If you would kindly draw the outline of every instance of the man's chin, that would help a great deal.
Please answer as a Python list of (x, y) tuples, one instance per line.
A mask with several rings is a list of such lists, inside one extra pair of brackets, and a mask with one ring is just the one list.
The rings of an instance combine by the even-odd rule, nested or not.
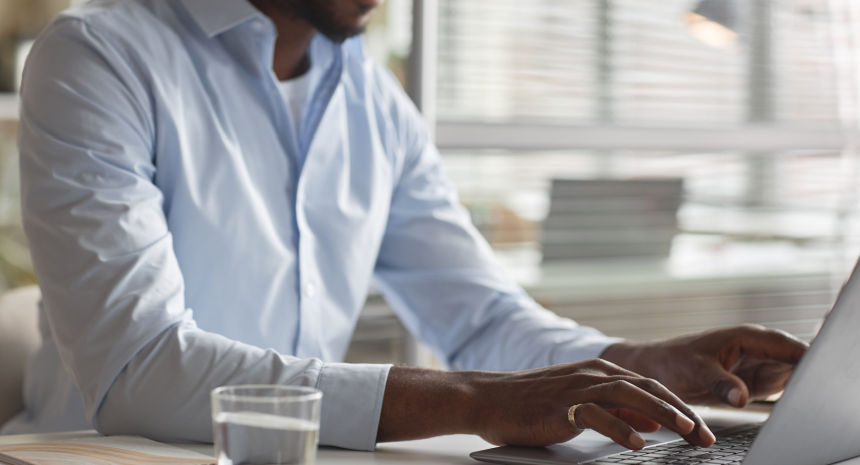
[(319, 32), (332, 41), (339, 44), (344, 42), (348, 39), (364, 33), (366, 29), (366, 24), (359, 27), (349, 27), (325, 29), (318, 28)]

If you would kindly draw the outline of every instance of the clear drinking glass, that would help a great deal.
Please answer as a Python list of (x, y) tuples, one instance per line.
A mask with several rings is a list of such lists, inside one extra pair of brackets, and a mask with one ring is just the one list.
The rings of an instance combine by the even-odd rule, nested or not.
[(260, 464), (283, 464), (314, 465), (318, 442), (322, 393), (315, 388), (267, 385), (219, 387), (211, 392), (216, 457), (219, 465)]

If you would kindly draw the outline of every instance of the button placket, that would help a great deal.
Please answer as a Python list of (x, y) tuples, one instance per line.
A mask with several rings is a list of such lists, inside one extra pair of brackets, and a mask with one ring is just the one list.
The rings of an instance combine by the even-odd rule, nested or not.
[(317, 290), (315, 284), (311, 282), (305, 284), (304, 289), (304, 296), (307, 298), (311, 299), (315, 297), (316, 295)]

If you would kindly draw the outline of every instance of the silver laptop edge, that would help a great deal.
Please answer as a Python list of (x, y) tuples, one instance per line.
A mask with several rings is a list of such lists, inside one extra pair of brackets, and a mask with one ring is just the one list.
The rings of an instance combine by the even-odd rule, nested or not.
[(786, 388), (785, 392), (754, 442), (744, 461), (744, 465), (828, 465), (860, 455), (860, 273), (857, 264), (823, 324), (811, 347), (796, 369)]
[[(822, 326), (811, 347), (797, 367), (782, 396), (750, 448), (742, 465), (828, 465), (860, 456), (860, 274), (858, 262)], [(575, 463), (567, 461), (546, 449), (537, 448), (528, 454), (508, 448), (496, 448), (471, 454), (472, 458), (490, 462), (521, 465)]]

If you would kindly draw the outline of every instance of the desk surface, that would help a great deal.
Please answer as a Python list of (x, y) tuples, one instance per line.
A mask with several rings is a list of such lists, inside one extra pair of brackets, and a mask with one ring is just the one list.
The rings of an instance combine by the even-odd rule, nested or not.
[[(317, 460), (318, 465), (360, 465), (393, 464), (428, 465), (434, 464), (475, 465), (479, 463), (468, 456), (472, 452), (493, 447), (476, 436), (462, 435), (454, 435), (423, 440), (381, 444), (375, 452), (361, 452), (328, 448), (320, 448)], [(699, 410), (700, 415), (711, 425), (756, 421), (761, 421), (767, 418), (767, 413), (710, 409)], [(0, 444), (22, 443), (59, 440), (95, 436), (95, 431), (78, 432), (37, 435), (25, 435), (0, 437)], [(174, 444), (175, 446), (212, 456), (213, 452), (212, 445), (204, 445)], [(860, 457), (840, 463), (840, 465), (860, 465)], [(583, 435), (597, 434), (588, 431)], [(579, 439), (585, 439), (582, 435)], [(570, 443), (575, 444), (576, 440)]]

